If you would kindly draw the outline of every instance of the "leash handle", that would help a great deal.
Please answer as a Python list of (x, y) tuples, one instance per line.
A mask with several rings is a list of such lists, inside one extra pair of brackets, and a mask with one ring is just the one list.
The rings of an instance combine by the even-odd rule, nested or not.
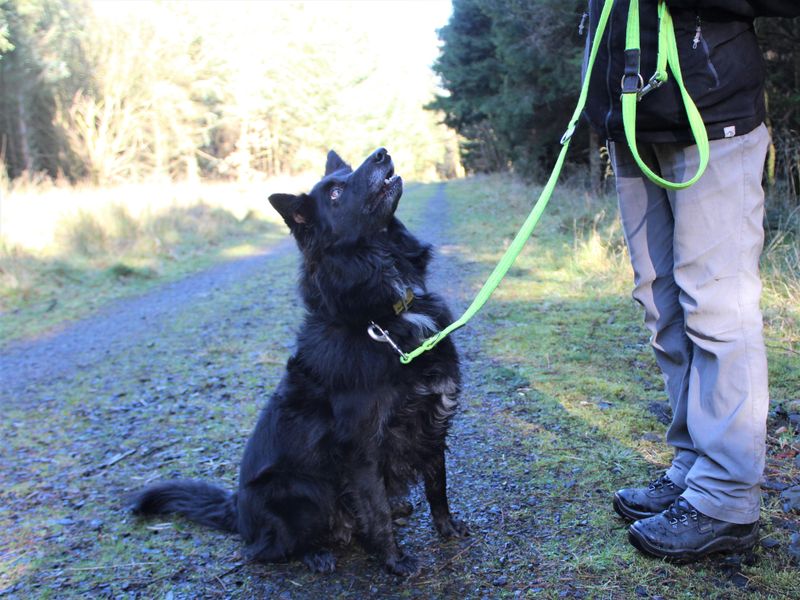
[(532, 210), (495, 268), (471, 304), (458, 319), (441, 331), (426, 339), (415, 349), (400, 357), (401, 363), (408, 364), (415, 358), (433, 348), (451, 333), (463, 326), (484, 306), (520, 253), (531, 235), (550, 199), (562, 170), (571, 139), (587, 101), (590, 76), (611, 11), (614, 0), (606, 0), (600, 15), (596, 34), (592, 44), (578, 102), (565, 132), (561, 139), (562, 148), (549, 178)]
[[(622, 84), (622, 113), (625, 136), (632, 155), (644, 175), (654, 183), (667, 190), (681, 190), (689, 187), (698, 181), (707, 167), (710, 155), (710, 147), (707, 132), (700, 113), (685, 87), (680, 66), (677, 44), (671, 15), (664, 0), (659, 0), (658, 6), (659, 26), (659, 35), (657, 68), (647, 85), (635, 85), (634, 77), (638, 77), (639, 82), (643, 82), (639, 69), (640, 39), (638, 0), (630, 0), (626, 33), (626, 66)], [(672, 182), (655, 173), (642, 159), (638, 150), (636, 138), (636, 123), (637, 105), (644, 95), (667, 81), (667, 66), (672, 73), (681, 95), (693, 137), (699, 153), (699, 162), (696, 173), (685, 182)]]

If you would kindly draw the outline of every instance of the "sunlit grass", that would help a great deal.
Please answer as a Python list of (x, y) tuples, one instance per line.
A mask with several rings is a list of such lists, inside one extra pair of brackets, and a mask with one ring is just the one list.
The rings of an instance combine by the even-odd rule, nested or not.
[(284, 235), (285, 225), (267, 201), (268, 194), (279, 191), (295, 192), (309, 186), (310, 177), (294, 177), (249, 184), (227, 183), (205, 184), (176, 183), (125, 185), (110, 188), (70, 187), (44, 182), (19, 182), (1, 198), (0, 210), (0, 329), (3, 340), (39, 331), (60, 321), (85, 315), (109, 300), (132, 293), (219, 260), (249, 255)]
[[(507, 372), (510, 379), (527, 382), (524, 387), (510, 388), (500, 400), (504, 435), (534, 456), (530, 463), (517, 467), (537, 494), (537, 506), (549, 507), (545, 514), (535, 514), (540, 526), (557, 531), (588, 527), (586, 535), (546, 536), (537, 544), (536, 588), (547, 589), (566, 579), (593, 598), (631, 597), (636, 594), (673, 596), (663, 593), (680, 587), (680, 597), (780, 597), (793, 587), (786, 575), (791, 572), (783, 557), (765, 556), (754, 566), (739, 567), (758, 591), (740, 592), (713, 561), (688, 568), (643, 559), (626, 541), (624, 526), (611, 510), (610, 495), (613, 489), (646, 480), (669, 464), (671, 453), (664, 441), (665, 427), (651, 411), (653, 405), (665, 405), (666, 399), (639, 308), (630, 297), (632, 275), (613, 197), (589, 198), (578, 187), (560, 185), (533, 236), (489, 303), (467, 328), (480, 336), (481, 360), (491, 370)], [(489, 274), (538, 196), (539, 188), (501, 177), (480, 177), (449, 184), (447, 193), (460, 208), (456, 219), (459, 243), (457, 256), (470, 258), (476, 278)], [(797, 373), (798, 308), (796, 246), (788, 243), (790, 230), (773, 231), (763, 257), (765, 330), (769, 348), (772, 398), (792, 398), (800, 384)], [(765, 495), (764, 533), (788, 544), (787, 532), (769, 526), (770, 518), (781, 514)], [(556, 510), (560, 521), (552, 522), (549, 515)], [(565, 479), (575, 480), (565, 489)]]

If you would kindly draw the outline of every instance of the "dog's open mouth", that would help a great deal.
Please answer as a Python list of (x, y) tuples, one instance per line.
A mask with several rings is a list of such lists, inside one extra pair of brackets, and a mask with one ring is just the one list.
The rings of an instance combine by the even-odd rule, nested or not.
[(390, 168), (386, 175), (378, 195), (381, 199), (388, 198), (394, 200), (399, 199), (399, 195), (402, 191), (402, 179), (399, 175), (395, 174), (394, 169)]
[(393, 214), (396, 208), (403, 190), (403, 182), (401, 177), (395, 173), (393, 168), (390, 168), (385, 175), (382, 183), (377, 190), (373, 199), (365, 208), (367, 212), (372, 212), (378, 210), (383, 213)]

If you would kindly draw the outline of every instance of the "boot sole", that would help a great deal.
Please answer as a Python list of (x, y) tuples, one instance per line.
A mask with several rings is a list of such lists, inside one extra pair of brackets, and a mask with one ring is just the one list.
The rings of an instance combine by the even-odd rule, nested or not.
[(625, 519), (634, 521), (651, 517), (660, 513), (654, 512), (648, 512), (638, 511), (627, 506), (615, 492), (613, 499), (613, 507), (616, 513)]
[(734, 553), (747, 551), (754, 547), (758, 539), (758, 528), (756, 527), (752, 533), (744, 537), (737, 537), (725, 536), (713, 539), (699, 549), (666, 550), (653, 545), (631, 525), (628, 534), (629, 542), (641, 552), (679, 564), (692, 562), (709, 555), (716, 553)]

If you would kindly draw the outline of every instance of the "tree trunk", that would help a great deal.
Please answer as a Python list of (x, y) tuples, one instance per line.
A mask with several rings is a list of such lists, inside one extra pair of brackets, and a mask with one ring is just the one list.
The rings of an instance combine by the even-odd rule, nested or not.
[(29, 174), (33, 174), (33, 162), (28, 141), (28, 132), (27, 115), (25, 109), (25, 100), (21, 89), (17, 94), (17, 126), (19, 134), (19, 157), (22, 163), (23, 171), (27, 171)]

